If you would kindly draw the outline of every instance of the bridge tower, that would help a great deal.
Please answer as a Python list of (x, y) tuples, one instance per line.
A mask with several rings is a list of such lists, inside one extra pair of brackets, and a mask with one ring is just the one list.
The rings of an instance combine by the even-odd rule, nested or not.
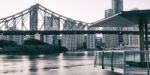
[[(37, 5), (31, 6), (30, 15), (30, 30), (33, 31), (39, 30), (38, 29), (38, 12), (39, 4), (35, 4)], [(32, 35), (31, 34), (30, 38), (34, 38), (36, 36)]]

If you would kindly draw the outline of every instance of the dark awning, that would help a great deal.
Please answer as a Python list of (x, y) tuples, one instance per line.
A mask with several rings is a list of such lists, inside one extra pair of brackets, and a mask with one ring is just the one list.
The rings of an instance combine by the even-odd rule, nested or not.
[(150, 23), (150, 10), (134, 10), (132, 11), (123, 11), (119, 13), (114, 15), (107, 18), (105, 18), (96, 22), (95, 22), (90, 26), (93, 27), (126, 27), (138, 25), (139, 19), (140, 15), (141, 16), (147, 19), (147, 22)]

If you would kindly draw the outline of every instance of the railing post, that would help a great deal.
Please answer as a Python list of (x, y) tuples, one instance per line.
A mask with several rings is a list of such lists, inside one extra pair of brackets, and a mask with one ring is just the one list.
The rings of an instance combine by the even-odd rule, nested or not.
[(150, 75), (149, 72), (149, 65), (150, 67), (149, 62), (149, 51), (145, 51), (147, 52), (146, 55), (147, 67), (147, 75)]
[(133, 52), (134, 54), (134, 62), (135, 60), (135, 52)]
[(124, 59), (123, 57), (124, 61), (123, 65), (124, 71), (124, 75), (126, 75), (126, 52), (124, 52), (123, 55)]
[(104, 50), (102, 53), (102, 69), (105, 69), (104, 64)]
[(114, 67), (113, 62), (114, 52), (112, 50), (111, 59), (111, 71), (114, 71)]
[(94, 66), (95, 68), (97, 64), (97, 51), (95, 54)]

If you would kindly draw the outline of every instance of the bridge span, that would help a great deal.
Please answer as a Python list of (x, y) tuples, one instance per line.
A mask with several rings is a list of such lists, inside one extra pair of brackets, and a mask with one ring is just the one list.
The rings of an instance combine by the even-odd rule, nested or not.
[[(85, 30), (80, 30), (82, 31), (74, 30), (69, 30), (71, 31), (65, 30), (58, 31), (52, 30), (54, 31), (0, 31), (0, 34), (3, 35), (32, 35), (36, 34), (47, 35), (54, 34), (52, 35), (66, 34), (70, 34), (68, 35), (75, 34), (127, 34), (138, 35), (139, 33), (139, 31), (109, 31), (95, 30), (87, 30), (89, 31)], [(150, 34), (150, 32), (147, 33)]]

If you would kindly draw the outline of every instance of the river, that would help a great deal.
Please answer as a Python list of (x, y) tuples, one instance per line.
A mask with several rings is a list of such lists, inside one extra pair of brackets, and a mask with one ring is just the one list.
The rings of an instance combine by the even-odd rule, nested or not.
[[(107, 75), (105, 71), (100, 71), (102, 70), (93, 67), (94, 59), (93, 53), (92, 55), (84, 54), (86, 55), (80, 54), (75, 54), (71, 53), (73, 54), (68, 54), (50, 55), (34, 55), (30, 56), (26, 55), (0, 55), (0, 75)], [(114, 75), (116, 75), (115, 73)]]

